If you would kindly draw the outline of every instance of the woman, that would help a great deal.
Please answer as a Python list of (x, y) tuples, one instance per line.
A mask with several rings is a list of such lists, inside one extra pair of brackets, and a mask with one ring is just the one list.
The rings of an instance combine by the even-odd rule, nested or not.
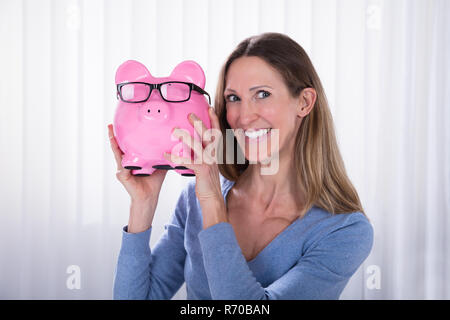
[[(335, 137), (332, 120), (321, 83), (307, 54), (297, 43), (284, 34), (266, 33), (243, 40), (227, 59), (220, 74), (215, 100), (215, 109), (209, 108), (212, 128), (220, 129), (225, 138), (226, 129), (241, 129), (235, 138), (245, 158), (245, 163), (238, 164), (236, 153), (233, 163), (219, 164), (213, 161), (193, 164), (168, 153), (165, 158), (194, 170), (196, 178), (182, 191), (171, 219), (162, 237), (153, 249), (148, 248), (152, 221), (159, 193), (166, 171), (157, 170), (151, 177), (133, 177), (129, 171), (121, 167), (121, 154), (109, 125), (111, 145), (118, 165), (117, 177), (131, 196), (131, 206), (128, 226), (124, 228), (122, 245), (118, 260), (114, 284), (114, 299), (170, 299), (185, 281), (188, 299), (338, 299), (347, 282), (368, 255), (372, 247), (373, 229), (364, 214), (357, 193), (346, 175)], [(254, 151), (275, 132), (279, 133), (278, 148), (261, 155)], [(196, 148), (190, 139), (182, 139), (198, 156), (210, 143), (223, 147), (222, 153), (227, 155), (226, 145), (212, 139)], [(261, 174), (269, 159), (278, 160), (278, 170), (272, 174)], [(175, 128), (174, 135), (183, 137), (183, 133)], [(191, 115), (191, 125), (199, 119)]]

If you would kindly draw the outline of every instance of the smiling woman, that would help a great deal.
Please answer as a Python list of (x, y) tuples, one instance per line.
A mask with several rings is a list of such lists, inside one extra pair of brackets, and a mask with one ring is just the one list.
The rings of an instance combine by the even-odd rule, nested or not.
[[(148, 245), (152, 221), (163, 176), (148, 177), (154, 191), (148, 194), (147, 201), (132, 201), (129, 226), (136, 225), (140, 228), (124, 228), (114, 287), (114, 298), (169, 299), (186, 281), (187, 299), (337, 299), (351, 277), (369, 254), (373, 240), (373, 230), (362, 209), (357, 192), (348, 178), (338, 149), (331, 117), (320, 81), (307, 55), (299, 45), (287, 36), (276, 33), (266, 33), (242, 41), (225, 62), (219, 78), (215, 100), (215, 109), (210, 108), (209, 112), (212, 128), (222, 132), (222, 137), (226, 136), (226, 129), (236, 130), (234, 149), (240, 148), (245, 157), (245, 164), (233, 163), (224, 164), (213, 161), (192, 164), (190, 160), (183, 162), (180, 157), (171, 160), (194, 171), (196, 178), (183, 191), (179, 198), (174, 212), (163, 236), (151, 251)], [(198, 157), (212, 145), (219, 148), (218, 140), (202, 139), (202, 146), (194, 144), (192, 139), (182, 139)], [(264, 156), (254, 152), (253, 146), (261, 147), (264, 142), (273, 143), (271, 137), (278, 134), (277, 149)], [(277, 172), (267, 175), (261, 173), (267, 157), (273, 158), (276, 153), (279, 163)], [(198, 117), (191, 115), (188, 119), (200, 136), (206, 127)], [(237, 154), (223, 143), (221, 152)], [(135, 187), (122, 181), (133, 192)]]
[[(291, 169), (298, 178), (297, 182), (305, 196), (304, 212), (315, 203), (329, 212), (340, 213), (357, 211), (364, 212), (356, 191), (346, 174), (335, 136), (332, 118), (321, 82), (308, 56), (301, 46), (287, 36), (275, 33), (268, 33), (249, 38), (241, 42), (225, 63), (221, 71), (217, 88), (215, 104), (222, 131), (231, 128), (243, 128), (248, 136), (247, 131), (261, 128), (278, 129), (280, 133), (279, 149), (280, 161), (284, 158), (293, 165)], [(249, 165), (249, 161), (241, 165), (236, 160), (231, 164), (219, 164), (220, 171), (228, 179), (236, 181)], [(248, 159), (253, 161), (256, 155), (248, 154), (250, 139), (244, 140), (239, 136), (235, 138)], [(225, 155), (227, 145), (223, 145)]]

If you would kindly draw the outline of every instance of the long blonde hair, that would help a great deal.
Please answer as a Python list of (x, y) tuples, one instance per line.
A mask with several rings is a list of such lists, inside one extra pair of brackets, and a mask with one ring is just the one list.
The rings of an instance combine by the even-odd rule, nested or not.
[[(227, 72), (232, 62), (241, 56), (255, 56), (262, 59), (280, 72), (292, 96), (296, 98), (304, 87), (314, 88), (317, 94), (316, 102), (310, 113), (304, 117), (296, 136), (294, 154), (294, 163), (300, 188), (304, 192), (306, 203), (302, 211), (305, 212), (315, 205), (331, 213), (348, 213), (358, 211), (364, 213), (358, 194), (346, 173), (345, 167), (337, 144), (332, 117), (320, 79), (304, 49), (296, 42), (284, 34), (276, 33), (265, 33), (244, 39), (229, 56), (221, 70), (215, 96), (215, 109), (218, 116), (223, 137), (226, 137), (226, 129), (231, 129), (226, 119), (226, 102), (224, 96)], [(247, 159), (244, 164), (237, 163), (238, 144), (234, 136), (234, 159), (233, 163), (219, 164), (219, 170), (222, 175), (229, 180), (236, 181), (249, 164)], [(224, 142), (222, 151), (225, 156), (227, 152)]]

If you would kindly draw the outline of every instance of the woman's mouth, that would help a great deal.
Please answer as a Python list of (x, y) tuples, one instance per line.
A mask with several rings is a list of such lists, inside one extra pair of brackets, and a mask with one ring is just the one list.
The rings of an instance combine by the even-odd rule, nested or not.
[(267, 140), (271, 133), (272, 128), (261, 128), (263, 129), (249, 130), (244, 131), (245, 141), (246, 144), (250, 144), (263, 142), (263, 141)]
[(263, 129), (258, 129), (256, 130), (252, 129), (244, 131), (244, 135), (250, 140), (254, 140), (265, 136), (270, 132), (272, 128), (261, 128)]

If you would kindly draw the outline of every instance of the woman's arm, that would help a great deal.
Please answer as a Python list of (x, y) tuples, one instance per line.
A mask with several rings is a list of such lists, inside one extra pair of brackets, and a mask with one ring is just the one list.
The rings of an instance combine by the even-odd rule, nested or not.
[(184, 264), (186, 256), (186, 252), (184, 246), (184, 235), (186, 211), (186, 197), (187, 187), (182, 192), (177, 202), (176, 206), (169, 223), (165, 225), (165, 232), (152, 250), (149, 245), (152, 227), (141, 232), (133, 233), (128, 233), (128, 226), (124, 227), (122, 238), (122, 245), (120, 250), (114, 279), (113, 296), (114, 299), (171, 299), (184, 282)]
[(220, 223), (200, 232), (199, 237), (202, 249), (205, 268), (211, 293), (213, 299), (247, 299), (251, 300), (270, 299), (338, 299), (342, 291), (350, 278), (369, 254), (372, 246), (373, 236), (372, 227), (365, 217), (360, 214), (354, 214), (344, 225), (336, 226), (309, 248), (293, 267), (280, 278), (265, 288), (258, 282), (249, 268), (237, 242), (232, 226), (228, 223)]

